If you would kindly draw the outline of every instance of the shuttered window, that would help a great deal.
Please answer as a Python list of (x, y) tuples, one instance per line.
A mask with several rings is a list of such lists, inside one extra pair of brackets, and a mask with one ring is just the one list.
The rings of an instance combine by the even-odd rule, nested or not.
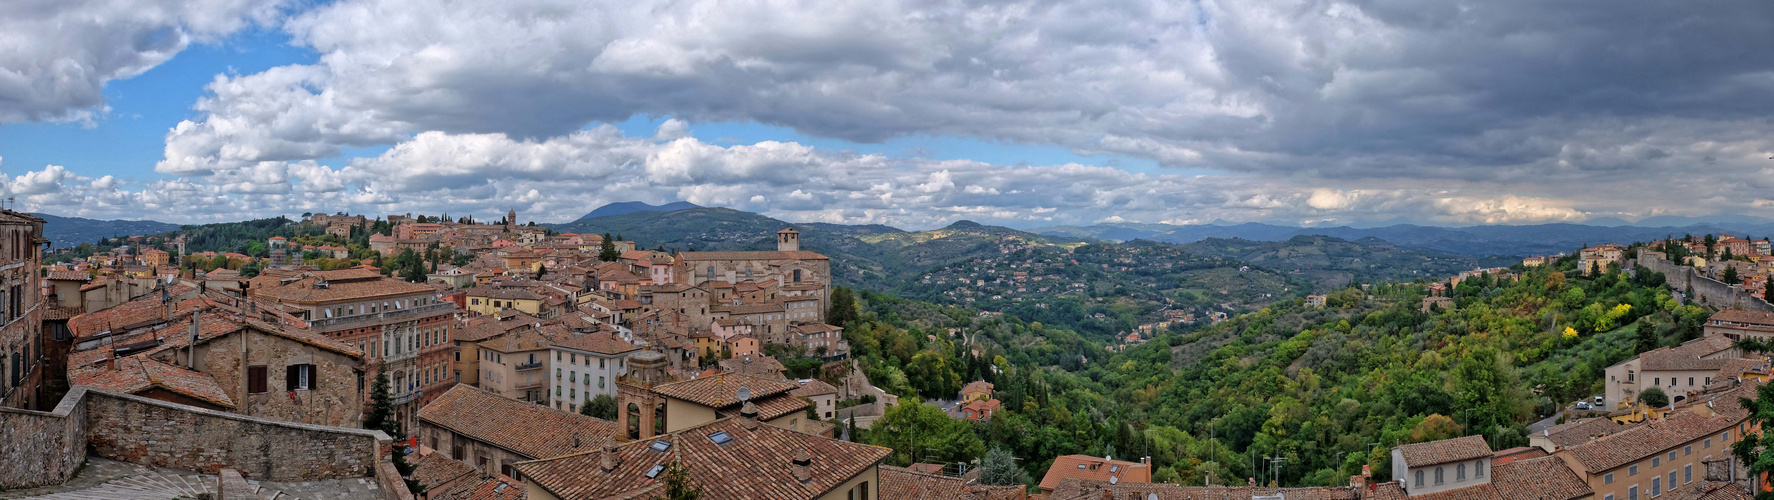
[(267, 367), (263, 366), (248, 366), (248, 389), (249, 393), (262, 393), (267, 392)]

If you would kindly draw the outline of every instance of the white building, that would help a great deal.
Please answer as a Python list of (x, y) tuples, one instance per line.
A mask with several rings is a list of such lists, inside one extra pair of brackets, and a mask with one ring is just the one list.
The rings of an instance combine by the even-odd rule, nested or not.
[(1393, 477), (1401, 480), (1406, 492), (1413, 497), (1490, 483), (1490, 475), (1492, 452), (1482, 436), (1467, 436), (1458, 438), (1404, 445), (1391, 449)]
[(567, 333), (556, 335), (549, 345), (553, 369), (549, 390), (551, 404), (562, 411), (577, 411), (582, 405), (601, 394), (606, 394), (615, 397), (617, 393), (616, 379), (627, 373), (627, 356), (638, 348), (614, 334), (603, 332), (591, 333)]

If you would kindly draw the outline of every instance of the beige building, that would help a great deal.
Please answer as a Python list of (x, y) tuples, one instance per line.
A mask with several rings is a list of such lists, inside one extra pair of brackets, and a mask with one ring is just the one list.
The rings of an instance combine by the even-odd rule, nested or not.
[[(1746, 420), (1747, 413), (1736, 404), (1736, 397), (1717, 398), (1712, 405), (1693, 405), (1676, 411), (1668, 418), (1633, 427), (1583, 443), (1562, 448), (1554, 454), (1589, 485), (1598, 500), (1650, 499), (1681, 489), (1691, 489), (1705, 481), (1706, 467), (1704, 462), (1729, 456), (1731, 446), (1749, 430)], [(1749, 396), (1758, 385), (1749, 383), (1750, 392), (1734, 392)]]
[(479, 387), (515, 400), (545, 404), (549, 402), (548, 395), (550, 360), (550, 339), (537, 330), (527, 329), (513, 331), (478, 342)]
[(1703, 325), (1703, 335), (1708, 337), (1718, 335), (1734, 340), (1746, 338), (1758, 338), (1763, 339), (1774, 338), (1774, 313), (1761, 311), (1726, 309), (1713, 314)]
[(1639, 394), (1645, 390), (1654, 387), (1662, 389), (1672, 403), (1680, 403), (1712, 382), (1719, 371), (1740, 356), (1731, 339), (1720, 334), (1701, 338), (1676, 347), (1665, 347), (1646, 352), (1606, 368), (1603, 410), (1626, 409), (1637, 403)]
[(421, 444), (484, 471), (522, 479), (511, 465), (523, 461), (589, 452), (606, 439), (617, 438), (617, 425), (601, 419), (514, 400), (477, 388), (456, 386), (421, 410), (419, 417), (419, 438)]
[(1413, 497), (1490, 484), (1492, 479), (1490, 474), (1492, 453), (1482, 436), (1468, 436), (1459, 438), (1398, 446), (1392, 449), (1392, 476), (1403, 481), (1403, 488)]

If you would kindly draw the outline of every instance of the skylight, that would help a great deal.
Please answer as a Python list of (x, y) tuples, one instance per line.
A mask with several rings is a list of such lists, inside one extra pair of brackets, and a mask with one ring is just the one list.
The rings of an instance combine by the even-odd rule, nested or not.
[(660, 440), (654, 440), (649, 446), (650, 449), (656, 452), (666, 452), (670, 447), (672, 443)]
[(717, 432), (710, 434), (709, 437), (715, 444), (720, 445), (726, 444), (732, 441), (732, 437), (724, 431), (717, 431)]
[(665, 466), (663, 465), (654, 465), (646, 474), (646, 478), (655, 478), (664, 470)]

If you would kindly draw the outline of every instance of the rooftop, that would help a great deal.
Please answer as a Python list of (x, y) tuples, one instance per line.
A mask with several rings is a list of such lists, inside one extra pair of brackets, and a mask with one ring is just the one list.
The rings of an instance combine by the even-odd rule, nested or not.
[(1402, 445), (1397, 448), (1408, 467), (1418, 467), (1487, 457), (1491, 456), (1492, 452), (1482, 436), (1467, 436), (1465, 437)]
[(1117, 483), (1147, 483), (1151, 481), (1152, 467), (1143, 463), (1113, 460), (1109, 458), (1084, 455), (1066, 455), (1056, 457), (1040, 482), (1040, 488), (1044, 490), (1054, 490), (1062, 480), (1073, 479), (1092, 481), (1113, 481)]
[(665, 384), (654, 387), (654, 391), (662, 395), (715, 408), (721, 408), (742, 404), (737, 392), (742, 387), (748, 389), (752, 401), (760, 400), (766, 397), (791, 391), (797, 389), (799, 385), (783, 381), (772, 380), (750, 375), (734, 373), (724, 373), (711, 377), (707, 377)]
[(421, 421), (447, 428), (457, 433), (533, 458), (552, 458), (591, 450), (606, 438), (614, 438), (621, 435), (618, 424), (584, 415), (556, 410), (549, 407), (510, 399), (473, 387), (458, 384), (420, 410), (418, 417)]

